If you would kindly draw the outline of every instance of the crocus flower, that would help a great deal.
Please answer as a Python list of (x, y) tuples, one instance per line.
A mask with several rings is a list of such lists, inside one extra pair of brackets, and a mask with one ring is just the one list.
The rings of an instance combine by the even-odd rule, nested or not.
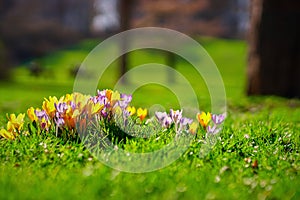
[(25, 114), (22, 114), (22, 113), (17, 116), (14, 114), (10, 114), (10, 116), (7, 116), (8, 120), (7, 125), (7, 129), (1, 129), (0, 132), (0, 136), (1, 136), (7, 139), (15, 139), (15, 138), (21, 131), (23, 127)]
[(65, 123), (65, 122), (62, 116), (61, 116), (57, 113), (56, 112), (57, 115), (55, 119), (54, 119), (57, 126), (60, 127), (64, 125)]
[(23, 127), (25, 114), (22, 113), (20, 114), (16, 117), (16, 115), (14, 114), (10, 114), (9, 118), (7, 115), (9, 122), (8, 120), (7, 126), (7, 130), (10, 132), (16, 131), (20, 132)]
[(65, 94), (67, 95), (63, 98), (63, 102), (64, 102), (70, 105), (70, 104), (73, 100), (74, 96), (73, 98), (73, 94)]
[(139, 120), (143, 121), (147, 115), (147, 109), (138, 108), (137, 111), (137, 116), (141, 119)]
[(183, 117), (180, 119), (178, 132), (182, 131), (184, 128), (185, 127), (193, 122), (193, 120), (189, 118)]
[(108, 115), (108, 111), (107, 113), (106, 109), (102, 109), (100, 113), (102, 117), (107, 117)]
[(74, 101), (70, 101), (70, 106), (72, 110), (75, 110), (76, 108), (76, 103)]
[[(87, 102), (90, 98), (90, 96), (88, 95), (84, 95), (80, 93), (74, 93), (73, 96), (73, 101), (75, 105), (76, 109), (77, 109), (81, 112), (84, 108), (85, 107)], [(75, 110), (74, 108), (73, 110)]]
[(110, 100), (108, 98), (104, 97), (97, 97), (96, 99), (98, 100), (94, 101), (94, 103), (98, 103), (104, 105), (105, 108), (110, 108), (111, 106)]
[(212, 114), (212, 117), (211, 118), (214, 123), (217, 124), (217, 125), (222, 123), (225, 119), (225, 114), (221, 114), (217, 115), (218, 114)]
[(105, 89), (105, 93), (106, 99), (107, 97), (110, 102), (111, 100), (111, 99), (113, 91), (108, 89), (106, 91)]
[(201, 114), (199, 113), (197, 114), (197, 118), (199, 122), (202, 126), (205, 130), (207, 126), (211, 119), (211, 114), (209, 112), (205, 113), (206, 112), (201, 112)]
[(111, 98), (110, 100), (113, 107), (119, 100), (120, 102), (121, 98), (121, 97), (119, 92), (117, 91), (112, 91)]
[(63, 116), (62, 120), (63, 119), (65, 125), (70, 129), (76, 128), (75, 127), (75, 119), (77, 118), (74, 118), (72, 113), (67, 113)]
[(180, 120), (180, 125), (181, 123), (184, 127), (185, 126), (192, 123), (194, 121), (192, 119), (184, 117), (183, 116)]
[(215, 126), (208, 126), (207, 129), (207, 133), (209, 134), (213, 134), (214, 135), (220, 132), (221, 130), (221, 128), (218, 128), (217, 125), (213, 125)]
[(165, 112), (157, 112), (159, 111), (155, 112), (155, 115), (158, 120), (158, 121), (162, 121), (164, 118), (168, 117), (168, 114)]
[(99, 113), (103, 108), (105, 106), (99, 103), (96, 103), (96, 104), (91, 101), (90, 100), (87, 104), (87, 112), (89, 116), (93, 115), (97, 113)]
[(44, 129), (46, 129), (48, 132), (50, 125), (51, 127), (51, 123), (49, 117), (45, 111), (43, 110), (37, 110), (39, 109), (35, 110), (35, 113), (39, 120), (41, 128)]
[(113, 112), (114, 110), (114, 114), (121, 116), (119, 115), (123, 114), (123, 116), (129, 116), (129, 112), (127, 110), (123, 110), (120, 106), (115, 106)]
[(44, 129), (48, 131), (51, 125), (51, 122), (45, 118), (42, 118), (40, 121), (40, 125), (42, 129)]
[(47, 111), (36, 109), (35, 112), (36, 115), (39, 120), (42, 120), (40, 119), (45, 118), (47, 120), (49, 120), (49, 117), (46, 112)]
[(128, 106), (128, 102), (121, 100), (117, 102), (118, 103), (114, 105), (116, 106), (116, 105), (122, 108), (123, 109), (127, 108)]
[(178, 124), (180, 121), (182, 117), (182, 110), (178, 110), (174, 111), (173, 109), (170, 109), (170, 116), (172, 120), (175, 124)]
[(162, 124), (163, 126), (167, 128), (170, 127), (171, 123), (172, 125), (172, 120), (168, 115), (167, 117), (163, 119)]
[(57, 112), (61, 114), (65, 113), (65, 112), (68, 108), (67, 103), (64, 102), (60, 103), (62, 102), (58, 103), (54, 103), (54, 108), (55, 106), (56, 112)]
[(4, 137), (4, 138), (12, 140), (15, 139), (15, 135), (11, 132), (8, 131), (4, 129), (1, 129), (0, 132), (0, 136)]
[(133, 106), (129, 106), (125, 109), (129, 112), (130, 116), (131, 116), (135, 114), (136, 112), (136, 108)]
[(132, 100), (132, 95), (122, 94), (120, 96), (121, 100), (127, 103), (128, 105)]
[(189, 128), (189, 132), (193, 134), (195, 134), (197, 131), (198, 127), (198, 123), (194, 122), (190, 124)]
[(106, 90), (97, 90), (97, 96), (100, 97), (106, 97)]
[(30, 120), (33, 121), (37, 121), (38, 119), (35, 113), (35, 109), (32, 107), (31, 107), (27, 110), (27, 114)]
[(51, 97), (50, 95), (49, 100), (45, 98), (45, 101), (44, 99), (42, 107), (45, 112), (46, 110), (46, 112), (50, 118), (53, 118), (55, 115), (56, 110), (55, 105), (55, 103), (58, 103), (58, 101), (57, 97), (53, 96), (55, 97)]
[(172, 121), (171, 117), (165, 112), (155, 112), (155, 115), (158, 120), (163, 127), (167, 128), (171, 125)]
[(120, 95), (120, 100), (118, 100), (118, 105), (123, 109), (127, 108), (132, 99), (132, 96), (131, 95), (121, 94)]
[(54, 117), (55, 124), (59, 127), (61, 127), (66, 124), (65, 123), (64, 117), (66, 112), (69, 108), (69, 107), (66, 102), (60, 102), (58, 103), (54, 103), (54, 105), (56, 109), (55, 118)]

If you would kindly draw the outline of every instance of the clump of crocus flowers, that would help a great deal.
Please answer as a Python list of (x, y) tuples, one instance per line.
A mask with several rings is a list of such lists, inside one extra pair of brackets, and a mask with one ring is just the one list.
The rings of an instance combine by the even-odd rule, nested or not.
[(170, 113), (168, 114), (165, 112), (156, 112), (155, 115), (157, 119), (164, 128), (168, 128), (172, 125), (174, 125), (175, 131), (178, 134), (187, 129), (190, 124), (192, 124), (193, 120), (182, 116), (182, 110), (178, 110), (174, 111), (173, 109), (170, 109)]
[(221, 131), (221, 126), (225, 119), (226, 115), (224, 114), (212, 114), (208, 112), (207, 113), (203, 112), (197, 114), (197, 119), (199, 123), (200, 123), (203, 128), (204, 129), (205, 129), (208, 134), (212, 134), (215, 135)]
[[(167, 128), (165, 129), (172, 127), (170, 126), (174, 126), (175, 130), (176, 133), (179, 134), (184, 131), (186, 132), (190, 132), (192, 134), (196, 134), (198, 130), (201, 126), (203, 128), (202, 129), (206, 131), (207, 134), (211, 134), (215, 135), (221, 131), (221, 126), (223, 122), (225, 119), (225, 114), (212, 114), (208, 112), (207, 113), (205, 112), (197, 113), (196, 117), (198, 122), (194, 122), (193, 119), (187, 118), (182, 115), (183, 110), (177, 110), (175, 111), (171, 108), (169, 113), (163, 112), (156, 112), (155, 115), (157, 119), (160, 123), (162, 127)], [(200, 127), (198, 127), (198, 124), (200, 124)]]
[[(134, 119), (134, 122), (138, 124), (147, 125), (147, 123), (153, 121), (150, 119), (146, 120), (148, 113), (147, 109), (143, 108), (136, 108), (130, 105), (132, 99), (132, 95), (123, 94), (112, 90), (107, 89), (103, 90), (98, 90), (95, 96), (86, 95), (79, 93), (66, 94), (66, 95), (59, 98), (54, 97), (45, 98), (40, 109), (31, 107), (27, 110), (27, 115), (30, 121), (28, 127), (32, 127), (34, 125), (37, 133), (54, 133), (59, 136), (65, 133), (74, 135), (79, 131), (83, 131), (88, 128), (89, 123), (100, 121), (104, 121), (106, 123), (114, 123), (114, 120), (121, 117), (125, 127), (129, 119)], [(154, 118), (163, 129), (169, 129), (174, 127), (174, 131), (178, 134), (185, 132), (196, 134), (200, 127), (208, 134), (215, 134), (219, 133), (221, 129), (220, 127), (225, 118), (224, 114), (218, 115), (204, 112), (198, 113), (196, 117), (197, 121), (184, 117), (181, 110), (175, 110), (171, 109), (169, 113), (163, 112), (156, 112)], [(25, 114), (21, 113), (16, 116), (15, 114), (7, 115), (8, 120), (6, 128), (0, 129), (0, 137), (8, 139), (14, 139), (21, 134), (30, 134), (31, 130), (24, 130)]]
[(10, 116), (7, 115), (8, 120), (7, 124), (6, 129), (2, 128), (0, 131), (0, 136), (1, 136), (8, 139), (14, 139), (19, 135), (21, 134), (23, 128), (24, 122), (25, 114), (22, 113), (17, 116), (14, 114), (10, 114)]

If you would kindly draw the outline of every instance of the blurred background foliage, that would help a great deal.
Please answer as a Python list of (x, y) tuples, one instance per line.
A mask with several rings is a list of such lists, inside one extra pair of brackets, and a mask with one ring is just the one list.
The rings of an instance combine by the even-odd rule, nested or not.
[[(0, 0), (0, 51), (1, 67), (2, 71), (12, 66), (16, 66), (23, 62), (36, 57), (39, 57), (58, 49), (76, 43), (82, 39), (93, 37), (104, 38), (119, 31), (125, 18), (129, 18), (127, 24), (125, 24), (125, 29), (148, 26), (155, 26), (171, 28), (193, 36), (200, 35), (206, 35), (220, 37), (244, 38), (248, 19), (247, 7), (248, 5), (248, 0), (227, 0), (223, 1), (211, 0), (175, 0), (160, 0), (152, 1), (140, 0), (136, 1), (130, 0), (88, 0), (84, 1), (78, 0), (47, 0), (43, 1), (39, 0)], [(125, 12), (122, 12), (122, 6), (126, 7)], [(1, 75), (2, 79), (6, 77), (2, 72)]]
[[(300, 17), (300, 8), (299, 1), (269, 0), (157, 0), (151, 1), (139, 0), (7, 0), (0, 0), (0, 64), (1, 96), (2, 108), (13, 103), (18, 95), (32, 103), (35, 98), (40, 100), (43, 96), (56, 95), (72, 91), (72, 83), (78, 69), (89, 51), (106, 38), (118, 32), (137, 27), (154, 26), (170, 28), (186, 34), (196, 39), (205, 47), (216, 63), (223, 77), (229, 99), (238, 99), (246, 94), (253, 95), (267, 94), (288, 97), (299, 97), (300, 93), (298, 78), (300, 74), (299, 59), (299, 27), (296, 20)], [(150, 53), (126, 54), (116, 61), (104, 81), (103, 87), (110, 87), (123, 74), (132, 67), (151, 61), (155, 61), (175, 67), (181, 72), (185, 71), (193, 79), (196, 86), (202, 84), (201, 79), (189, 71), (189, 67), (173, 54), (161, 52), (157, 54)], [(205, 86), (199, 86), (198, 94), (207, 95)], [(32, 96), (29, 91), (36, 92)]]

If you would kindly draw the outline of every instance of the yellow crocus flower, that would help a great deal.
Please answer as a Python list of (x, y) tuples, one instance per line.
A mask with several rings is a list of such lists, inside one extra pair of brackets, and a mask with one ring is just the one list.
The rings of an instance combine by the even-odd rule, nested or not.
[(74, 118), (74, 119), (78, 117), (81, 113), (78, 109), (76, 109), (73, 111), (72, 118)]
[(4, 137), (4, 138), (13, 140), (15, 137), (16, 136), (12, 133), (4, 129), (1, 129), (0, 132), (0, 136)]
[(101, 111), (103, 108), (105, 106), (98, 103), (97, 104), (91, 103), (92, 107), (91, 105), (91, 109), (90, 112), (92, 115), (97, 113)]
[(58, 104), (58, 100), (57, 97), (53, 96), (55, 97), (51, 97), (50, 95), (49, 100), (45, 98), (45, 101), (44, 99), (42, 107), (51, 119), (52, 118), (56, 115), (55, 114), (56, 109), (54, 105), (55, 103)]
[(206, 129), (207, 126), (211, 119), (211, 113), (207, 112), (208, 113), (203, 112), (202, 111), (200, 115), (200, 113), (197, 114), (197, 118), (200, 124), (201, 124), (204, 129)]
[(88, 95), (84, 95), (80, 93), (74, 93), (73, 98), (74, 102), (76, 106), (76, 110), (77, 109), (80, 111), (78, 112), (82, 112), (87, 103), (90, 98), (90, 96)]
[(138, 108), (137, 111), (137, 116), (141, 119), (139, 120), (143, 121), (147, 115), (147, 109)]
[(71, 101), (73, 101), (73, 94), (66, 94), (66, 96), (64, 97), (62, 101), (68, 104), (70, 104)]
[(189, 132), (193, 134), (195, 134), (197, 132), (198, 124), (199, 123), (193, 122), (189, 127)]
[(113, 91), (109, 89), (107, 89), (106, 92), (106, 97), (110, 102), (111, 100), (111, 99)]
[(14, 114), (10, 114), (9, 118), (7, 115), (9, 122), (8, 120), (7, 127), (7, 131), (12, 132), (16, 130), (19, 132), (20, 132), (23, 127), (25, 114), (24, 113), (20, 113), (16, 118), (16, 115)]
[(125, 109), (129, 112), (130, 116), (131, 116), (135, 114), (136, 112), (136, 108), (133, 106), (129, 106)]
[(33, 121), (38, 121), (38, 119), (35, 113), (35, 109), (32, 107), (31, 107), (27, 110), (27, 114), (30, 120)]
[(117, 106), (113, 108), (113, 112), (117, 115), (121, 115), (122, 114), (122, 110), (121, 107)]
[(111, 101), (114, 102), (120, 100), (120, 93), (117, 91), (113, 91), (111, 97)]

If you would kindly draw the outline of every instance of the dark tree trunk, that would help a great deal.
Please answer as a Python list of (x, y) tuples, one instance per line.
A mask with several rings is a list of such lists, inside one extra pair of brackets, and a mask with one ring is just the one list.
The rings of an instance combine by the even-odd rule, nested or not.
[(248, 95), (276, 95), (286, 97), (300, 97), (300, 0), (252, 0), (251, 9), (251, 20), (249, 36), (249, 51), (248, 74), (248, 86), (247, 91)]
[(14, 2), (13, 2), (9, 0), (0, 0), (0, 42), (0, 81), (6, 81), (10, 79), (10, 74), (12, 62), (10, 60), (10, 53), (5, 45), (2, 35), (3, 27), (3, 23), (2, 23), (9, 9), (13, 6)]
[(3, 80), (5, 81), (10, 79), (11, 78), (10, 75), (11, 63), (9, 61), (8, 57), (8, 53), (1, 40), (1, 37), (0, 40), (0, 81)]
[[(120, 32), (128, 30), (130, 27), (130, 20), (132, 5), (132, 1), (134, 0), (119, 0), (119, 6), (120, 12), (119, 10), (120, 16)], [(129, 55), (125, 54), (120, 58), (120, 77), (121, 77), (127, 72), (128, 64), (128, 56)], [(126, 39), (125, 37), (123, 41), (121, 41), (121, 48), (122, 50), (126, 50), (128, 46), (128, 44)], [(120, 80), (124, 83), (126, 83), (126, 80), (123, 78)]]

